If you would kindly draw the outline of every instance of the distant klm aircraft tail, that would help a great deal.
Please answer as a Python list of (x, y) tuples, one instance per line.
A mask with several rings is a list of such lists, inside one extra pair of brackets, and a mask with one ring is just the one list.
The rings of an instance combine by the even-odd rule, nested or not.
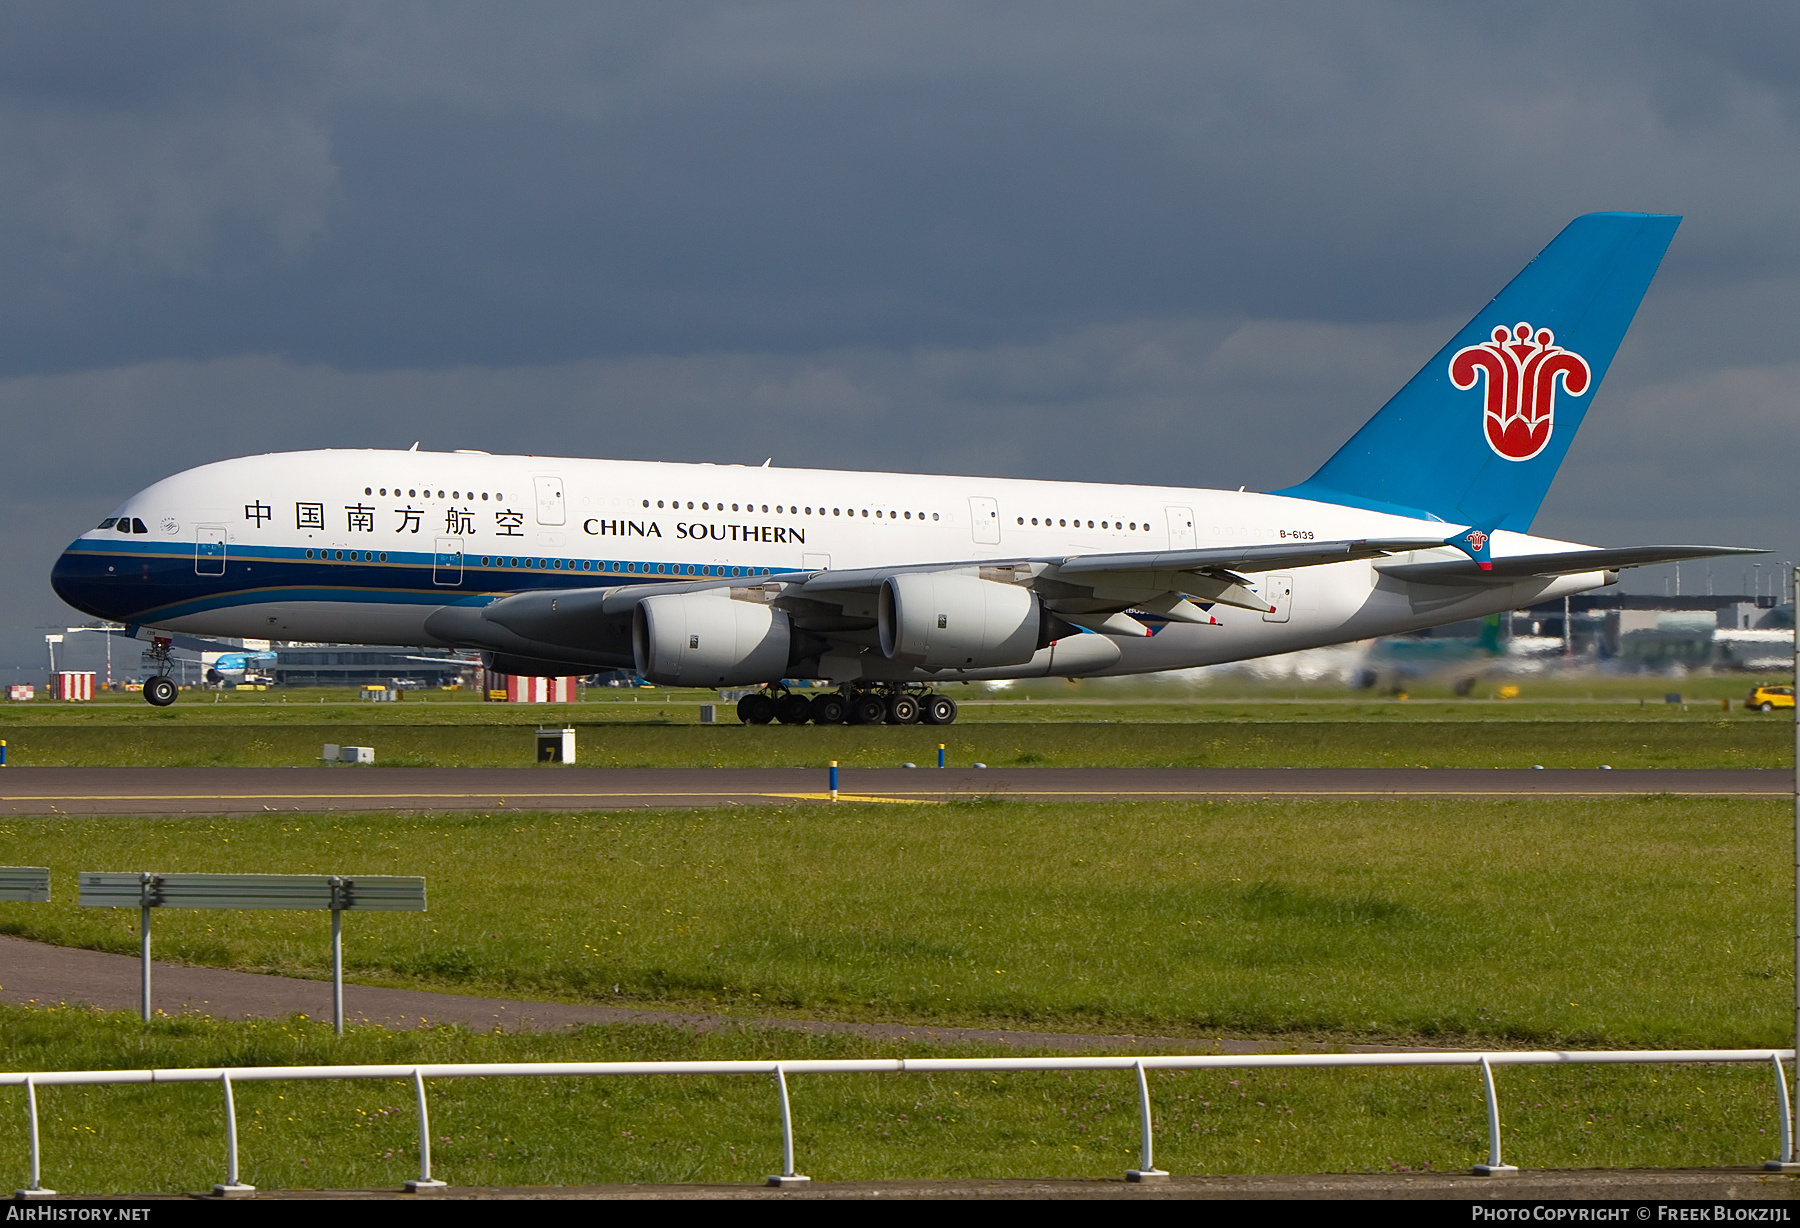
[(1602, 212), (1576, 218), (1311, 478), (1278, 494), (1482, 527), (1527, 531), (1680, 222), (1679, 216)]

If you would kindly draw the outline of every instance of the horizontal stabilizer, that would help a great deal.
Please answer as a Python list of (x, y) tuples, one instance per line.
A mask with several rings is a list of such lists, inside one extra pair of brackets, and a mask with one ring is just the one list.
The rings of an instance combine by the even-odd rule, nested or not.
[(1489, 570), (1481, 570), (1473, 559), (1466, 558), (1440, 561), (1376, 564), (1377, 570), (1385, 575), (1414, 582), (1446, 584), (1500, 584), (1533, 577), (1554, 577), (1718, 557), (1768, 553), (1757, 549), (1708, 546), (1646, 546), (1640, 547), (1606, 548), (1494, 558)]

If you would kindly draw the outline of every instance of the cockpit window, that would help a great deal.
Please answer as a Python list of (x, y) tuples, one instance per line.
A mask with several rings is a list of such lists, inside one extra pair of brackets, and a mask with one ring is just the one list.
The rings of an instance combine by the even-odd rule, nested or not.
[(130, 522), (129, 518), (120, 517), (116, 522), (115, 527), (116, 531), (123, 534), (129, 534), (131, 530)]
[(110, 517), (102, 521), (97, 527), (102, 530), (113, 528), (117, 522), (117, 518)]
[(142, 520), (134, 517), (131, 521), (131, 532), (135, 534), (148, 534), (149, 530)]

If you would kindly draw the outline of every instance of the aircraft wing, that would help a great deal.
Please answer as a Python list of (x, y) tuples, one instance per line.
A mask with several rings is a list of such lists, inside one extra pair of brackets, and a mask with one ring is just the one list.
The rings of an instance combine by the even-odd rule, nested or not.
[(1535, 577), (1551, 577), (1709, 558), (1768, 553), (1760, 549), (1676, 545), (1593, 549), (1493, 558), (1489, 570), (1480, 570), (1472, 558), (1375, 564), (1379, 572), (1397, 579), (1424, 583), (1500, 585)]
[(1395, 579), (1431, 584), (1481, 585), (1761, 551), (1705, 546), (1662, 546), (1579, 550), (1492, 559), (1489, 571), (1469, 557), (1401, 561), (1390, 556), (1444, 548), (1447, 539), (1434, 537), (1284, 543), (1186, 550), (1167, 550), (914, 564), (872, 568), (790, 572), (764, 577), (707, 577), (657, 583), (517, 593), (486, 605), (449, 606), (432, 615), (426, 628), (446, 642), (529, 661), (555, 661), (588, 669), (613, 667), (633, 659), (632, 618), (638, 604), (650, 598), (729, 590), (732, 598), (766, 604), (785, 613), (795, 634), (810, 637), (818, 651), (859, 652), (876, 646), (883, 587), (921, 573), (977, 578), (1032, 591), (1047, 618), (1042, 634), (1053, 641), (1082, 629), (1118, 636), (1147, 636), (1152, 630), (1137, 614), (1177, 623), (1214, 624), (1213, 604), (1264, 613), (1273, 608), (1244, 573), (1265, 573), (1365, 559)]
[(1201, 607), (1217, 603), (1265, 613), (1272, 608), (1239, 572), (1308, 567), (1443, 546), (1443, 537), (1283, 543), (1186, 550), (1167, 550), (912, 564), (885, 567), (785, 573), (767, 577), (719, 577), (627, 586), (520, 593), (481, 607), (451, 607), (432, 616), (430, 627), (444, 638), (503, 652), (542, 656), (546, 644), (601, 654), (590, 662), (597, 666), (631, 654), (629, 622), (634, 607), (646, 598), (727, 589), (786, 611), (795, 629), (834, 643), (867, 647), (877, 627), (876, 607), (882, 585), (898, 575), (950, 572), (1033, 589), (1047, 612), (1062, 621), (1064, 635), (1083, 629), (1128, 636), (1146, 636), (1150, 628), (1125, 612), (1134, 609), (1171, 621), (1205, 624), (1217, 621)]
[(1126, 572), (1157, 571), (1265, 571), (1271, 568), (1301, 568), (1427, 549), (1444, 545), (1443, 537), (1419, 539), (1372, 539), (1229, 547), (1170, 551), (1091, 554), (1067, 557), (1057, 563), (1058, 572), (1065, 575), (1111, 571)]

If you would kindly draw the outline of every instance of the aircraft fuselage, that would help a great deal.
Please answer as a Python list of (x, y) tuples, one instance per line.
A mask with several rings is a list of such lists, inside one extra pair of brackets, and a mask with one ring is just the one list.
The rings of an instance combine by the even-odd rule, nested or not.
[[(52, 583), (65, 601), (91, 615), (149, 628), (204, 636), (480, 648), (443, 631), (442, 609), (482, 607), (513, 594), (734, 579), (750, 586), (798, 573), (931, 565), (956, 568), (1022, 559), (1363, 538), (1446, 538), (1456, 525), (1276, 495), (1164, 487), (456, 453), (334, 450), (249, 457), (201, 466), (149, 486), (72, 544), (56, 565)], [(1398, 582), (1361, 560), (1249, 575), (1254, 590), (1275, 608), (1261, 611), (1210, 604), (1208, 625), (1148, 620), (1154, 635), (1116, 637), (1118, 656), (1097, 668), (1048, 669), (1043, 662), (947, 675), (1003, 677), (1044, 673), (1124, 674), (1203, 665), (1412, 630), (1497, 612), (1611, 583), (1615, 573), (1599, 572), (1463, 588)], [(1495, 537), (1495, 555), (1574, 549), (1569, 544), (1504, 532)], [(590, 663), (632, 664), (616, 646)]]

